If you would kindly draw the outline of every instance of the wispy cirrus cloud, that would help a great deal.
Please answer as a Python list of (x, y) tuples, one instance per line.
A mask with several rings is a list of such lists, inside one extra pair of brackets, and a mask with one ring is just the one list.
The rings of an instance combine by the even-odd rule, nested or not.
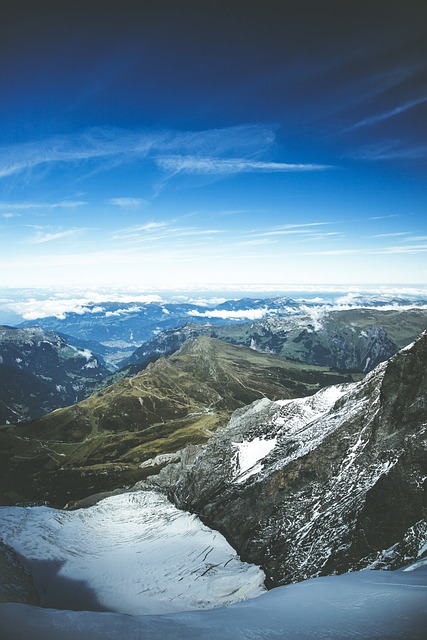
[(412, 236), (404, 239), (407, 241), (413, 242), (414, 241), (420, 242), (421, 241), (425, 241), (427, 240), (427, 236), (425, 235), (419, 235), (415, 236)]
[(352, 151), (351, 157), (358, 160), (378, 161), (399, 160), (418, 160), (427, 158), (427, 145), (423, 144), (418, 141), (408, 140), (390, 140), (388, 141), (364, 146), (357, 150)]
[(170, 223), (165, 221), (161, 221), (157, 222), (153, 221), (149, 221), (149, 222), (142, 224), (133, 225), (117, 230), (114, 234), (112, 238), (114, 240), (118, 240), (129, 239), (142, 236), (143, 235), (148, 235), (152, 234), (152, 232), (161, 230), (170, 225)]
[(409, 235), (412, 232), (407, 231), (403, 231), (401, 232), (393, 232), (377, 234), (371, 236), (371, 237), (376, 238), (396, 237), (401, 237)]
[(87, 201), (73, 200), (64, 200), (57, 202), (33, 202), (29, 201), (15, 202), (4, 202), (0, 201), (0, 210), (23, 211), (28, 210), (39, 209), (50, 210), (58, 208), (74, 208), (86, 205)]
[(386, 215), (370, 216), (369, 219), (372, 220), (381, 220), (399, 217), (399, 214), (388, 214)]
[(304, 255), (347, 255), (356, 254), (375, 255), (398, 254), (410, 254), (427, 253), (427, 244), (415, 244), (413, 245), (396, 245), (384, 247), (368, 248), (369, 247), (355, 249), (351, 248), (347, 248), (331, 250), (321, 250), (304, 252)]
[(358, 254), (369, 253), (369, 251), (364, 249), (343, 248), (341, 249), (324, 250), (308, 251), (304, 252), (304, 255), (338, 255), (336, 256), (343, 255)]
[(152, 242), (162, 240), (173, 240), (180, 238), (203, 236), (207, 237), (218, 234), (223, 233), (221, 229), (191, 227), (179, 226), (170, 222), (149, 222), (142, 225), (135, 225), (116, 231), (112, 238), (114, 240), (132, 240), (138, 242)]
[(116, 198), (112, 198), (108, 200), (108, 204), (109, 204), (123, 208), (136, 208), (146, 204), (147, 201), (141, 198), (131, 197), (118, 197)]
[(381, 249), (375, 250), (374, 253), (385, 254), (412, 254), (423, 253), (427, 252), (427, 244), (416, 244), (414, 245), (399, 245), (388, 247)]
[(363, 127), (372, 125), (378, 122), (385, 121), (409, 110), (417, 106), (427, 102), (427, 96), (422, 96), (399, 105), (392, 109), (361, 120), (348, 127), (345, 131), (351, 131)]
[[(261, 125), (244, 125), (232, 127), (197, 131), (146, 130), (135, 131), (107, 128), (94, 128), (70, 136), (58, 136), (39, 141), (0, 147), (0, 179), (43, 167), (75, 165), (97, 170), (148, 158), (160, 170), (170, 173), (186, 172), (210, 174), (225, 174), (247, 172), (279, 172), (318, 171), (328, 169), (328, 165), (307, 163), (273, 162), (265, 158), (275, 141), (275, 128)], [(117, 198), (110, 199), (109, 203), (118, 206), (134, 206), (144, 203), (138, 198)]]
[(258, 161), (241, 158), (226, 158), (176, 155), (176, 156), (157, 157), (156, 162), (162, 169), (176, 173), (185, 172), (189, 173), (210, 174), (226, 174), (264, 172), (285, 172), (318, 171), (324, 170), (332, 168), (328, 165), (316, 164), (297, 164), (280, 162)]
[(322, 222), (317, 222), (293, 224), (278, 225), (263, 230), (259, 229), (249, 231), (248, 234), (251, 237), (264, 238), (278, 236), (286, 236), (301, 235), (319, 238), (318, 237), (341, 235), (340, 232), (330, 231), (323, 231), (322, 228), (327, 225), (331, 225), (331, 221), (324, 221)]
[[(397, 65), (388, 65), (375, 70), (370, 74), (362, 74), (359, 78), (353, 79), (350, 73), (347, 79), (339, 89), (338, 97), (342, 99), (337, 100), (338, 107), (341, 108), (351, 106), (352, 109), (356, 105), (371, 101), (381, 94), (389, 94), (391, 90), (398, 90), (402, 83), (409, 81), (425, 70), (426, 64), (424, 60), (417, 60), (406, 64), (401, 62)], [(350, 106), (346, 99), (349, 95), (350, 99)]]
[(79, 228), (75, 229), (70, 229), (62, 231), (54, 232), (38, 232), (32, 237), (27, 240), (27, 244), (41, 244), (48, 243), (59, 240), (73, 237), (82, 233), (84, 229)]
[(256, 246), (261, 245), (272, 244), (276, 241), (275, 240), (267, 238), (255, 238), (247, 240), (242, 240), (236, 243), (237, 245), (246, 246)]
[(80, 134), (65, 136), (58, 136), (39, 141), (12, 145), (0, 149), (1, 154), (0, 169), (0, 178), (15, 175), (19, 173), (32, 170), (42, 165), (73, 164), (80, 163), (91, 160), (97, 160), (130, 154), (146, 155), (153, 144), (153, 140), (146, 136), (135, 136), (131, 134), (112, 132), (107, 129), (92, 129)]

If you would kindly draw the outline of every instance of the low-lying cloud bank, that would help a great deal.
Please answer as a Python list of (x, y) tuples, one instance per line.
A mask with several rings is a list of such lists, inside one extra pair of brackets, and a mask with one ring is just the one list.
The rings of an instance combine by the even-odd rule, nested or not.
[[(366, 307), (380, 303), (382, 309), (410, 308), (414, 306), (426, 308), (427, 302), (427, 287), (378, 287), (374, 290), (368, 287), (288, 285), (206, 285), (206, 287), (181, 287), (134, 291), (124, 288), (89, 290), (74, 289), (61, 291), (56, 290), (14, 289), (5, 289), (0, 292), (0, 322), (10, 322), (9, 316), (18, 324), (22, 320), (30, 321), (50, 317), (64, 319), (68, 313), (83, 314), (102, 314), (107, 317), (123, 315), (136, 312), (145, 304), (181, 304), (188, 303), (201, 307), (200, 311), (196, 309), (189, 311), (189, 317), (210, 318), (229, 320), (258, 320), (268, 314), (278, 312), (269, 306), (268, 299), (278, 295), (292, 298), (300, 307), (301, 311), (307, 311), (308, 306), (315, 315), (321, 314), (323, 309), (328, 310), (335, 308), (343, 310), (362, 305)], [(243, 297), (253, 297), (265, 299), (263, 307), (232, 310), (218, 309), (214, 308), (228, 299), (236, 300)], [(112, 310), (105, 308), (106, 303), (120, 303), (124, 307)]]

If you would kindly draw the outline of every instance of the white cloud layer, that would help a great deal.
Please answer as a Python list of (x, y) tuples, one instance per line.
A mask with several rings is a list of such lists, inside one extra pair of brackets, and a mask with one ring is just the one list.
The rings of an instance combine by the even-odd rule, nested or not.
[[(67, 290), (62, 287), (57, 290), (33, 289), (1, 289), (0, 308), (14, 313), (26, 320), (50, 317), (64, 318), (66, 313), (74, 312), (78, 314), (89, 313), (106, 314), (106, 302), (115, 302), (123, 304), (122, 313), (127, 313), (126, 304), (135, 308), (143, 304), (156, 303), (181, 303), (186, 302), (203, 306), (222, 304), (226, 299), (236, 299), (249, 296), (267, 298), (279, 295), (291, 297), (303, 305), (309, 300), (311, 305), (316, 302), (316, 308), (310, 312), (313, 316), (313, 320), (319, 319), (323, 309), (331, 309), (331, 303), (337, 310), (360, 306), (362, 299), (365, 306), (370, 307), (369, 300), (380, 299), (390, 309), (397, 308), (391, 298), (404, 297), (410, 300), (427, 299), (427, 286), (373, 285), (268, 284), (194, 284), (180, 282), (173, 287), (163, 285), (154, 290), (152, 285), (133, 287), (106, 287), (95, 290), (71, 288)], [(229, 319), (257, 320), (270, 311), (267, 304), (266, 308), (234, 311), (207, 309), (203, 311), (193, 310), (190, 315), (194, 317)]]
[(236, 310), (212, 310), (201, 312), (194, 310), (189, 311), (188, 315), (195, 317), (208, 318), (217, 318), (227, 320), (229, 319), (234, 320), (246, 319), (251, 320), (258, 320), (271, 312), (266, 308), (262, 309)]
[[(149, 303), (158, 303), (162, 302), (162, 298), (158, 295), (132, 295), (112, 291), (111, 293), (96, 293), (90, 292), (84, 297), (71, 297), (63, 299), (59, 299), (52, 297), (45, 299), (38, 299), (34, 296), (28, 300), (15, 302), (9, 302), (5, 304), (5, 307), (18, 314), (25, 320), (34, 320), (39, 318), (56, 317), (60, 319), (64, 319), (67, 313), (75, 313), (81, 315), (85, 313), (90, 313), (94, 314), (105, 313), (105, 309), (101, 303), (111, 302), (134, 303), (132, 302)], [(93, 304), (98, 305), (93, 308)]]

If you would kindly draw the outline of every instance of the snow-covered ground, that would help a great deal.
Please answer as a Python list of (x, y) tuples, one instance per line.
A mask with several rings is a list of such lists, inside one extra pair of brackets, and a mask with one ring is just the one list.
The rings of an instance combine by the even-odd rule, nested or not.
[(233, 640), (341, 640), (345, 639), (374, 640), (425, 640), (427, 624), (427, 564), (422, 559), (409, 570), (387, 571), (365, 571), (311, 580), (264, 592), (262, 584), (265, 575), (258, 567), (241, 562), (222, 536), (201, 524), (197, 517), (178, 510), (160, 494), (140, 491), (107, 498), (93, 507), (72, 512), (59, 511), (45, 507), (0, 507), (1, 532), (5, 542), (17, 550), (33, 572), (44, 608), (15, 603), (0, 603), (0, 640)]
[(242, 563), (233, 549), (220, 534), (203, 525), (197, 517), (177, 509), (162, 494), (140, 491), (110, 497), (89, 508), (75, 511), (60, 511), (46, 507), (0, 507), (0, 536), (22, 556), (33, 575), (43, 605), (52, 608), (106, 610), (129, 614), (155, 614), (218, 607), (256, 596), (263, 592), (264, 573), (258, 566)]
[(111, 613), (59, 611), (11, 603), (0, 604), (0, 637), (4, 640), (159, 640), (314, 640), (425, 640), (427, 625), (427, 567), (421, 567), (409, 573), (401, 570), (393, 572), (368, 570), (341, 575), (315, 579), (275, 589), (254, 599), (218, 609), (180, 613), (161, 616), (129, 616)]

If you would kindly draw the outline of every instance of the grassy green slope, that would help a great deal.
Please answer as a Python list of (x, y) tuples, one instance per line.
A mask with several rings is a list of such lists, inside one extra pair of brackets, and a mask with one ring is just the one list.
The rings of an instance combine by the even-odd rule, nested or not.
[(179, 352), (167, 359), (160, 359), (132, 378), (125, 378), (73, 406), (57, 410), (30, 424), (0, 428), (1, 500), (3, 504), (26, 500), (47, 500), (57, 505), (96, 492), (135, 482), (156, 470), (148, 466), (141, 469), (140, 464), (160, 454), (174, 452), (189, 444), (204, 443), (216, 429), (226, 425), (233, 410), (262, 397), (273, 399), (297, 397), (313, 393), (323, 386), (353, 380), (349, 375), (342, 375), (325, 368), (298, 363), (205, 337), (198, 337), (185, 343)]

